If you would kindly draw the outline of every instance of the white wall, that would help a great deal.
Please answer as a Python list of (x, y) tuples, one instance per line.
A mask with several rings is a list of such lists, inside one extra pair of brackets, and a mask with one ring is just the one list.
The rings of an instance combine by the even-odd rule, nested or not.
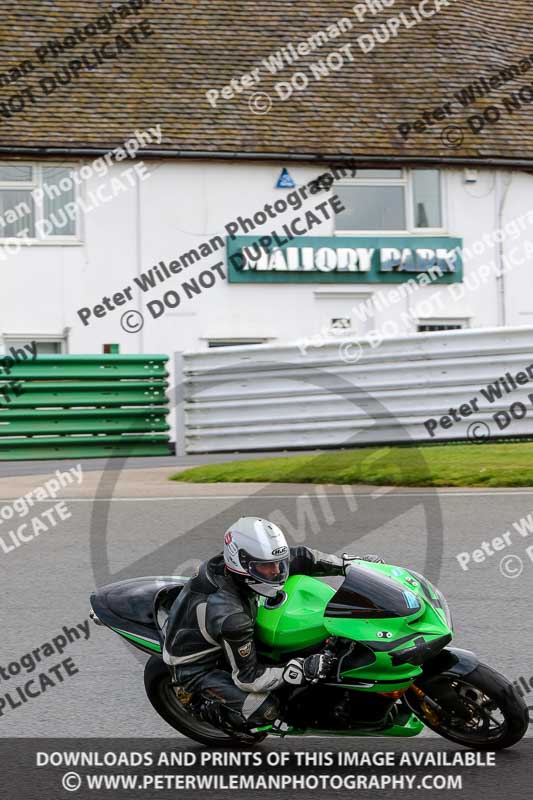
[[(135, 293), (136, 302), (83, 326), (76, 313), (79, 306), (91, 306), (131, 283), (138, 268), (145, 270), (161, 260), (168, 262), (215, 234), (224, 235), (224, 225), (238, 214), (249, 215), (267, 203), (285, 195), (286, 191), (273, 188), (284, 165), (300, 187), (326, 169), (297, 164), (167, 160), (147, 162), (151, 177), (140, 184), (138, 199), (134, 188), (87, 214), (83, 221), (83, 242), (72, 246), (36, 245), (22, 248), (19, 254), (1, 259), (0, 334), (51, 334), (70, 327), (69, 352), (101, 352), (103, 342), (119, 343), (123, 353), (205, 349), (207, 338), (240, 337), (265, 337), (276, 343), (316, 336), (333, 316), (349, 316), (358, 296), (365, 297), (374, 290), (386, 290), (388, 285), (282, 284), (229, 284), (218, 281), (214, 287), (155, 321), (147, 313), (145, 326), (140, 334), (126, 334), (119, 325), (121, 313), (132, 306), (143, 310), (143, 297)], [(492, 170), (480, 171), (478, 183), (465, 185), (462, 170), (444, 170), (445, 201), (448, 235), (462, 237), (467, 248), (498, 226), (498, 208), (505, 188), (506, 174)], [(446, 288), (428, 287), (377, 316), (366, 326), (352, 314), (358, 334), (391, 318), (400, 326), (401, 313), (437, 292), (443, 298), (440, 306), (433, 303), (435, 317), (469, 317), (473, 328), (499, 325), (497, 282), (493, 277), (476, 291), (467, 292), (463, 300), (452, 300)], [(531, 324), (533, 320), (532, 280), (533, 256), (506, 277), (507, 325)], [(505, 198), (504, 222), (525, 213), (531, 205), (532, 176), (515, 172)], [(149, 294), (152, 300), (221, 259), (225, 261), (225, 250), (219, 250), (215, 255), (181, 273)], [(495, 264), (497, 249), (487, 245), (485, 252), (464, 265), (466, 275), (484, 263)], [(123, 170), (124, 164), (116, 164), (107, 179), (94, 177), (85, 188), (89, 192)], [(279, 218), (266, 224), (260, 232), (267, 233), (287, 221)], [(334, 225), (325, 222), (314, 234), (331, 236)], [(521, 243), (533, 237), (533, 226), (521, 234)], [(317, 299), (315, 291), (336, 293), (328, 299)], [(506, 242), (504, 249), (517, 246)]]

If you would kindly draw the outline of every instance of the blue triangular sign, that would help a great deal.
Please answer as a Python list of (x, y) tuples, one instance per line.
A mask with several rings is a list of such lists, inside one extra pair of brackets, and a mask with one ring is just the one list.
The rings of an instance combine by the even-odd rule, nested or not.
[(287, 189), (291, 188), (295, 188), (296, 184), (285, 167), (281, 173), (275, 188)]

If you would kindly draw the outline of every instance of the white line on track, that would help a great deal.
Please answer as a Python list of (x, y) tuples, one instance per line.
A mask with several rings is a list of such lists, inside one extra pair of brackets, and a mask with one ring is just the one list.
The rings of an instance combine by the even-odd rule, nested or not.
[[(279, 495), (264, 495), (259, 492), (242, 495), (228, 495), (153, 497), (125, 497), (95, 498), (74, 498), (58, 495), (57, 499), (73, 502), (146, 502), (227, 500), (262, 499), (288, 499), (308, 496), (313, 494), (312, 491), (306, 493)], [(355, 493), (350, 497), (355, 498), (361, 497), (379, 499), (405, 497), (433, 497), (438, 496), (440, 500), (449, 497), (471, 497), (469, 498), (492, 496), (533, 496), (533, 491), (454, 492), (428, 492), (424, 493), (412, 492), (399, 492), (393, 491), (386, 493)], [(323, 496), (330, 498), (341, 498), (346, 499), (346, 494), (333, 494), (327, 493)], [(0, 498), (0, 505), (18, 499), (21, 495), (11, 498)], [(34, 504), (39, 502), (50, 503), (51, 498), (44, 500), (33, 500)]]

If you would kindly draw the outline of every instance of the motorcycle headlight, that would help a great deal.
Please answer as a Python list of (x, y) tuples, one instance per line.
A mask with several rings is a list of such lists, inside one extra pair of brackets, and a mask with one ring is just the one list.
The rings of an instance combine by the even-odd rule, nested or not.
[(441, 591), (428, 580), (418, 573), (411, 570), (410, 574), (418, 580), (424, 592), (424, 600), (434, 606), (432, 607), (442, 608), (448, 626), (453, 632), (453, 620), (452, 615), (445, 597)]

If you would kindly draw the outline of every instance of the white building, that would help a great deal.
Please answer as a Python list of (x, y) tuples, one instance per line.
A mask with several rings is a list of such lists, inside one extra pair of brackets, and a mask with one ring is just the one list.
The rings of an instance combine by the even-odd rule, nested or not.
[[(43, 352), (97, 353), (113, 343), (124, 353), (194, 350), (234, 343), (301, 341), (303, 346), (318, 346), (332, 330), (360, 338), (460, 327), (532, 324), (530, 221), (533, 155), (529, 48), (522, 0), (510, 0), (497, 16), (489, 5), (434, 1), (409, 20), (394, 2), (276, 1), (246, 10), (245, 4), (185, 3), (174, 8), (156, 0), (126, 0), (106, 10), (80, 0), (64, 0), (41, 13), (9, 4), (2, 14), (6, 35), (0, 58), (0, 348), (35, 339)], [(287, 224), (298, 238), (285, 243), (286, 255), (262, 256), (253, 269), (230, 269), (226, 248), (228, 234), (283, 237)], [(301, 210), (289, 199), (324, 171), (345, 168), (346, 176), (320, 194), (310, 194)], [(143, 147), (135, 162), (116, 157), (103, 161), (107, 153), (139, 135)], [(449, 265), (439, 280), (428, 280), (422, 271), (438, 261)], [(445, 260), (464, 247), (464, 264)], [(251, 240), (230, 241), (232, 256)], [(240, 215), (261, 222), (233, 225)], [(153, 278), (151, 291), (141, 291), (147, 280)]]
[[(0, 266), (3, 274), (0, 301), (0, 332), (4, 349), (34, 339), (42, 352), (99, 353), (106, 344), (118, 344), (121, 353), (165, 353), (243, 343), (300, 341), (303, 347), (317, 347), (326, 336), (340, 333), (360, 339), (447, 328), (532, 324), (533, 214), (530, 210), (533, 177), (518, 169), (437, 165), (389, 164), (352, 170), (341, 163), (280, 160), (143, 158), (143, 162), (115, 161), (109, 169), (95, 171), (92, 158), (51, 159), (4, 156), (0, 165)], [(276, 232), (278, 239), (271, 247), (291, 248), (283, 259), (264, 257), (247, 269), (230, 269), (226, 243), (234, 249), (257, 238)], [(463, 277), (460, 258), (452, 259), (440, 280), (419, 271), (435, 263), (431, 253), (448, 257), (456, 247), (463, 247)], [(303, 187), (333, 168), (338, 179), (329, 190), (307, 195), (298, 209)], [(276, 188), (284, 168), (294, 183), (295, 187)], [(283, 243), (288, 226), (305, 237)], [(403, 267), (394, 259), (401, 253)]]

